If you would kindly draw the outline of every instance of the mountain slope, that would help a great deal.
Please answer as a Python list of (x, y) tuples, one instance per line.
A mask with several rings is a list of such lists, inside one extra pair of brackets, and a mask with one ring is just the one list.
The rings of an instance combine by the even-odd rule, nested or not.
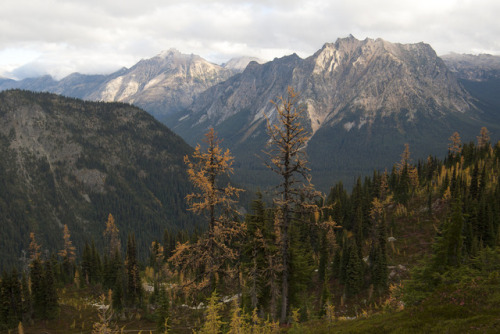
[(183, 157), (193, 150), (180, 138), (140, 109), (125, 104), (86, 102), (44, 93), (34, 93), (23, 91), (7, 91), (0, 93), (0, 150), (2, 154), (0, 165), (0, 205), (1, 211), (0, 266), (17, 263), (22, 250), (27, 250), (29, 232), (34, 232), (42, 245), (50, 251), (56, 251), (62, 247), (62, 226), (68, 224), (74, 242), (80, 250), (84, 240), (95, 239), (98, 244), (102, 244), (102, 235), (109, 212), (114, 215), (123, 241), (129, 233), (135, 233), (141, 249), (146, 252), (152, 240), (161, 238), (164, 228), (177, 229), (181, 228), (192, 229), (197, 222), (186, 210), (184, 196), (191, 190), (184, 168)]
[(263, 169), (260, 162), (255, 159), (267, 142), (265, 127), (265, 114), (273, 123), (274, 119), (273, 105), (269, 101), (284, 93), (287, 86), (292, 86), (301, 93), (300, 101), (307, 110), (307, 118), (304, 123), (312, 135), (307, 148), (312, 168), (313, 182), (326, 192), (326, 185), (342, 179), (351, 185), (355, 176), (371, 171), (375, 168), (383, 168), (397, 161), (405, 143), (409, 143), (417, 157), (442, 152), (446, 147), (448, 137), (455, 131), (460, 131), (466, 139), (472, 139), (484, 124), (474, 99), (464, 88), (430, 46), (423, 43), (404, 45), (369, 39), (360, 41), (350, 36), (333, 43), (328, 43), (311, 57), (302, 59), (295, 55), (277, 59), (265, 64), (250, 63), (244, 72), (211, 88), (199, 95), (189, 109), (166, 120), (166, 124), (192, 144), (200, 140), (202, 133), (212, 125), (224, 137), (241, 165), (234, 177), (238, 182), (249, 185), (264, 185), (267, 177), (258, 175)]

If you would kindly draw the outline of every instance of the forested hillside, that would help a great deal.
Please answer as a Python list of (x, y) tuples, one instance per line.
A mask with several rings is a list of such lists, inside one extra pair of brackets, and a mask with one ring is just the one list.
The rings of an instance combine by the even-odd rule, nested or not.
[(114, 216), (122, 238), (126, 238), (128, 231), (135, 231), (142, 259), (146, 258), (147, 248), (152, 241), (162, 235), (165, 229), (192, 231), (196, 225), (196, 217), (187, 212), (184, 198), (191, 188), (184, 168), (183, 157), (193, 151), (183, 140), (142, 110), (127, 104), (87, 102), (44, 93), (34, 93), (23, 91), (7, 91), (0, 93), (0, 149), (2, 158), (0, 162), (0, 268), (5, 269), (11, 266), (22, 266), (22, 258), (28, 250), (30, 232), (34, 232), (44, 252), (55, 252), (62, 247), (63, 225), (67, 224), (80, 255), (85, 241), (95, 240), (97, 245), (103, 246), (103, 228), (110, 212)]

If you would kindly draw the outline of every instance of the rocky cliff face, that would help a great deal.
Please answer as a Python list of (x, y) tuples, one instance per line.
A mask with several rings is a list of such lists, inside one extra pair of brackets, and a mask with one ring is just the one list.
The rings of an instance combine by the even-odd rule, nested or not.
[(147, 250), (151, 242), (159, 236), (165, 228), (176, 228), (192, 226), (196, 219), (187, 212), (184, 197), (190, 190), (183, 160), (184, 155), (189, 154), (192, 150), (183, 140), (142, 110), (132, 106), (119, 103), (97, 103), (65, 98), (52, 94), (15, 91), (0, 92), (0, 151), (2, 156), (0, 166), (2, 237), (0, 241), (0, 265), (17, 260), (22, 248), (27, 249), (29, 232), (35, 232), (45, 248), (56, 252), (62, 244), (62, 225), (68, 224), (75, 243), (80, 247), (85, 240), (95, 239), (96, 243), (101, 243), (104, 224), (110, 212), (114, 215), (124, 241), (128, 232), (135, 231), (142, 249)]
[(234, 178), (242, 183), (255, 179), (262, 180), (248, 170), (262, 171), (255, 161), (255, 154), (259, 154), (266, 144), (265, 116), (273, 122), (273, 105), (268, 102), (285, 93), (287, 86), (292, 86), (301, 93), (300, 101), (307, 110), (306, 126), (310, 129), (311, 138), (308, 144), (308, 151), (313, 169), (313, 179), (325, 187), (331, 186), (336, 179), (352, 182), (354, 177), (377, 168), (384, 168), (397, 161), (405, 142), (409, 142), (417, 156), (419, 152), (442, 155), (446, 148), (447, 139), (454, 131), (479, 132), (480, 125), (476, 122), (479, 116), (474, 100), (428, 44), (421, 43), (405, 45), (390, 43), (381, 39), (366, 39), (362, 41), (350, 36), (325, 45), (312, 56), (302, 59), (295, 55), (284, 57), (265, 64), (250, 63), (243, 72), (211, 88), (199, 95), (188, 110), (169, 119), (167, 124), (192, 144), (200, 141), (202, 133), (212, 126), (218, 131), (241, 162), (242, 179)]
[[(396, 114), (404, 113), (408, 121), (412, 121), (419, 110), (426, 110), (436, 115), (451, 112), (468, 112), (472, 107), (470, 98), (431, 47), (423, 43), (407, 45), (389, 43), (381, 39), (360, 41), (352, 37), (338, 40), (335, 44), (325, 44), (322, 49), (304, 61), (303, 65), (294, 72), (295, 86), (302, 92), (304, 101), (307, 105), (312, 127), (314, 132), (325, 124), (332, 125), (342, 121), (351, 113), (361, 111), (360, 117), (355, 123), (356, 127), (371, 123), (378, 117), (390, 117)], [(346, 129), (353, 123), (345, 123)]]
[(500, 79), (500, 56), (495, 56), (487, 54), (474, 55), (466, 54), (457, 54), (453, 53), (441, 57), (450, 70), (456, 74), (459, 78), (472, 81), (485, 81), (493, 79)]
[[(303, 60), (295, 55), (278, 59), (263, 65), (252, 62), (242, 74), (210, 89), (200, 95), (179, 123), (217, 125), (238, 112), (245, 110), (252, 114), (252, 122), (258, 122), (265, 115), (272, 115), (272, 106), (269, 101), (282, 94), (288, 85), (292, 86), (301, 93), (301, 102), (307, 106), (308, 120), (313, 134), (324, 125), (332, 125), (350, 119), (344, 124), (347, 131), (353, 126), (369, 124), (377, 117), (388, 117), (392, 115), (404, 113), (407, 120), (411, 121), (419, 110), (426, 110), (436, 115), (451, 112), (467, 112), (473, 108), (471, 98), (430, 46), (422, 43), (410, 45), (393, 44), (380, 39), (360, 41), (351, 36), (333, 43), (329, 43), (309, 58)], [(360, 111), (360, 116), (354, 122), (349, 115)]]
[(196, 95), (217, 83), (230, 77), (233, 72), (211, 63), (196, 55), (184, 55), (173, 48), (147, 60), (142, 60), (124, 73), (104, 83), (93, 93), (87, 97), (92, 100), (128, 102), (144, 108), (155, 115), (159, 116), (180, 110), (190, 105)]

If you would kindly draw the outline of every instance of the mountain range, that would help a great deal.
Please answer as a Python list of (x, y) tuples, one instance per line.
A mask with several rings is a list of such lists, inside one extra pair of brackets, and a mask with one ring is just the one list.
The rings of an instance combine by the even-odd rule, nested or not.
[(325, 45), (313, 55), (305, 59), (293, 55), (274, 60), (265, 64), (250, 63), (243, 72), (204, 91), (187, 110), (171, 116), (166, 123), (190, 143), (196, 143), (206, 128), (213, 127), (225, 138), (240, 164), (234, 179), (249, 186), (262, 186), (264, 169), (261, 162), (254, 157), (267, 145), (266, 118), (274, 122), (274, 106), (268, 102), (283, 94), (287, 86), (291, 86), (301, 93), (299, 101), (307, 110), (304, 122), (311, 135), (307, 148), (312, 170), (313, 182), (326, 192), (335, 180), (343, 180), (351, 186), (357, 176), (369, 173), (374, 169), (390, 168), (399, 158), (405, 143), (409, 143), (414, 158), (423, 158), (428, 154), (438, 154), (446, 150), (448, 139), (455, 130), (466, 140), (474, 139), (482, 126), (487, 126), (498, 136), (499, 114), (481, 103), (465, 86), (428, 44), (397, 44), (378, 39), (366, 39), (362, 41), (350, 36)]
[(487, 126), (495, 139), (499, 136), (500, 78), (500, 57), (488, 56), (453, 55), (438, 57), (430, 45), (424, 43), (410, 44), (391, 43), (380, 39), (359, 40), (350, 36), (325, 45), (313, 55), (304, 59), (295, 54), (275, 59), (267, 63), (246, 57), (232, 60), (221, 66), (210, 63), (198, 56), (182, 54), (172, 49), (109, 75), (89, 75), (73, 74), (59, 81), (46, 77), (18, 81), (0, 80), (0, 89), (17, 88), (51, 92), (90, 100), (121, 101), (134, 104), (143, 108), (183, 137), (191, 146), (199, 142), (209, 127), (214, 127), (236, 158), (235, 181), (251, 188), (264, 187), (273, 183), (272, 175), (266, 172), (261, 160), (257, 159), (267, 142), (265, 119), (274, 120), (273, 106), (270, 101), (285, 93), (287, 86), (291, 86), (301, 93), (300, 102), (307, 110), (304, 123), (311, 135), (307, 148), (314, 182), (324, 192), (337, 180), (344, 180), (347, 185), (352, 185), (356, 177), (378, 169), (388, 168), (398, 160), (405, 143), (409, 143), (414, 158), (424, 158), (428, 154), (440, 154), (446, 149), (450, 135), (457, 130), (465, 141), (474, 139), (482, 126)]
[(129, 69), (125, 68), (108, 75), (86, 75), (78, 73), (74, 73), (58, 81), (49, 76), (30, 78), (19, 81), (0, 78), (0, 90), (17, 88), (42, 92), (50, 92), (66, 96), (95, 101), (118, 102), (130, 103), (141, 107), (160, 119), (165, 115), (185, 108), (191, 104), (195, 96), (215, 84), (226, 79), (239, 72), (251, 61), (263, 62), (257, 58), (241, 57), (232, 59), (221, 66), (209, 62), (199, 56), (182, 54), (177, 49), (169, 49), (150, 59), (143, 59)]

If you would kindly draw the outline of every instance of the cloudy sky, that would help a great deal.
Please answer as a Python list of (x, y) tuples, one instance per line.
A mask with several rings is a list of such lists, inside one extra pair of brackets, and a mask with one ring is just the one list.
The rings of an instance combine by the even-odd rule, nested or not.
[(295, 52), (302, 57), (310, 56), (325, 43), (353, 34), (357, 39), (380, 38), (393, 42), (406, 43), (425, 42), (431, 44), (439, 55), (450, 53), (487, 53), (500, 55), (500, 1), (496, 0), (245, 0), (226, 0), (3, 0), (0, 13), (0, 75), (17, 79), (49, 73), (58, 78), (77, 71), (83, 73), (109, 73), (123, 66), (130, 67), (142, 58), (150, 58), (164, 50), (175, 48), (184, 53), (195, 53), (215, 63), (221, 63), (234, 56), (249, 55), (268, 60)]

